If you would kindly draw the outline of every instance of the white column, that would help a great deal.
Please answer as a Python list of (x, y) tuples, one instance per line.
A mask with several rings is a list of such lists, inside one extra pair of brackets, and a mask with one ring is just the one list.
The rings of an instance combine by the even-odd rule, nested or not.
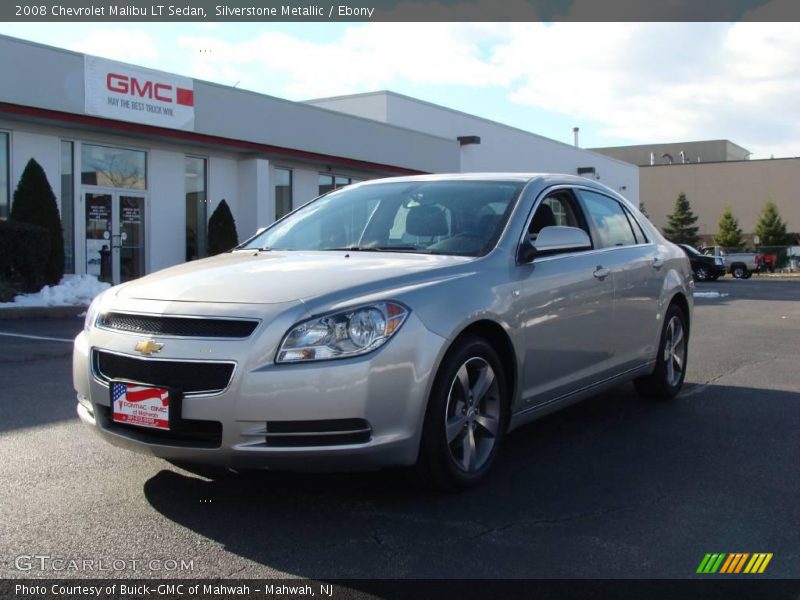
[(237, 221), (237, 227), (240, 239), (243, 240), (253, 235), (258, 228), (266, 226), (274, 221), (275, 206), (270, 174), (270, 161), (263, 159), (247, 159), (239, 161), (239, 176), (238, 187), (239, 191), (238, 212), (241, 218), (241, 222)]

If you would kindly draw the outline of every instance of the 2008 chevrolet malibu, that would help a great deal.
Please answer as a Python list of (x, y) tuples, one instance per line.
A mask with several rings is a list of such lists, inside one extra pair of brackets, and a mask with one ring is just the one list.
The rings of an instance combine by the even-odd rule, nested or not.
[(554, 410), (632, 379), (641, 395), (669, 400), (678, 394), (686, 372), (693, 280), (684, 251), (670, 243), (622, 196), (592, 180), (564, 175), (482, 174), (405, 177), (371, 181), (334, 191), (304, 205), (228, 253), (164, 270), (108, 290), (92, 303), (74, 347), (74, 375), (79, 417), (113, 443), (175, 461), (237, 468), (356, 469), (415, 464), (436, 485), (452, 488), (471, 486), (487, 477), (505, 433)]

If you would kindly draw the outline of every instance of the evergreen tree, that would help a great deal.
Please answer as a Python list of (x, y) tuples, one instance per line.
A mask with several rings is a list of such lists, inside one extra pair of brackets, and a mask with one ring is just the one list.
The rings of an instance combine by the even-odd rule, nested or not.
[(760, 245), (765, 246), (778, 246), (786, 244), (787, 238), (786, 224), (782, 221), (776, 204), (770, 199), (765, 204), (755, 228), (754, 233), (760, 237)]
[(714, 237), (715, 243), (720, 246), (728, 248), (737, 248), (742, 246), (742, 231), (739, 227), (738, 220), (732, 214), (731, 208), (728, 205), (723, 212), (719, 220), (718, 231)]
[(682, 243), (695, 246), (699, 240), (697, 233), (700, 228), (693, 226), (699, 218), (692, 212), (690, 204), (686, 196), (682, 191), (677, 198), (674, 205), (673, 212), (667, 216), (668, 224), (664, 229), (665, 236), (671, 241), (675, 243)]
[(49, 254), (44, 273), (44, 283), (51, 285), (58, 284), (64, 273), (64, 248), (63, 231), (59, 213), (54, 194), (43, 169), (34, 159), (30, 159), (23, 172), (13, 197), (13, 202), (10, 218), (13, 220), (40, 226), (48, 230), (50, 242)]
[(219, 254), (230, 250), (238, 245), (238, 236), (234, 219), (230, 210), (224, 198), (216, 208), (209, 219), (208, 228), (208, 255), (214, 255)]

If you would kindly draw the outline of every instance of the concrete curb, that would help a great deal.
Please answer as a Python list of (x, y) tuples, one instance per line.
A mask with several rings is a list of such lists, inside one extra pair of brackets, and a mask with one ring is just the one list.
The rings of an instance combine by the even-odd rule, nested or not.
[(88, 306), (55, 306), (51, 307), (26, 307), (0, 308), (0, 320), (34, 319), (59, 318), (75, 318), (79, 315), (87, 310)]

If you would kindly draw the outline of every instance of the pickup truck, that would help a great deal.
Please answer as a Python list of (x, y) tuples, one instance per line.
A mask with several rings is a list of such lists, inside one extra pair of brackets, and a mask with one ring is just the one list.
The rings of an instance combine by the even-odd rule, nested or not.
[[(734, 278), (741, 279), (749, 279), (753, 272), (758, 272), (768, 270), (770, 266), (770, 262), (765, 255), (753, 252), (743, 252), (729, 253), (723, 247), (717, 246), (705, 246), (700, 248), (700, 252), (708, 256), (723, 257), (727, 264), (729, 272)], [(774, 261), (772, 267), (774, 270)]]

